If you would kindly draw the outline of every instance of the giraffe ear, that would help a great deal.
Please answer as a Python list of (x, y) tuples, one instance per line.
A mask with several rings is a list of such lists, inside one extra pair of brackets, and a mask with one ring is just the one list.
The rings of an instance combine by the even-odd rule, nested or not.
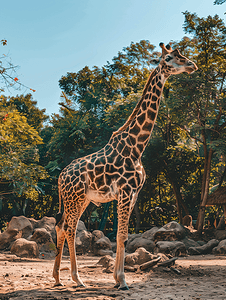
[(172, 47), (171, 49), (171, 44), (170, 43), (166, 45), (166, 49), (170, 51), (173, 51)]

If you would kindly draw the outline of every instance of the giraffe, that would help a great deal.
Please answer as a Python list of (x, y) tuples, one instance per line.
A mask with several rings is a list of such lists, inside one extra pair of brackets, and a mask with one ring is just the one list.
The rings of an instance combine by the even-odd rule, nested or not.
[[(65, 238), (67, 239), (70, 255), (72, 280), (76, 282), (78, 286), (85, 286), (79, 276), (76, 258), (75, 243), (75, 237), (77, 225), (80, 218), (87, 206), (92, 202), (98, 206), (113, 200), (117, 200), (118, 204), (118, 219), (117, 246), (115, 266), (113, 275), (116, 283), (114, 286), (124, 291), (128, 289), (125, 279), (124, 270), (124, 265), (125, 245), (128, 238), (128, 227), (129, 219), (139, 193), (145, 181), (145, 172), (141, 162), (141, 157), (150, 138), (157, 115), (160, 103), (160, 99), (163, 89), (164, 83), (171, 74), (178, 74), (183, 72), (192, 73), (199, 68), (194, 63), (179, 53), (178, 49), (173, 50), (170, 45), (165, 46), (163, 43), (159, 43), (162, 50), (162, 56), (153, 62), (158, 65), (151, 73), (144, 88), (141, 98), (134, 109), (132, 113), (123, 126), (113, 133), (108, 143), (101, 149), (94, 153), (78, 159), (73, 160), (68, 166), (64, 168), (59, 177), (58, 183), (59, 195), (59, 212), (56, 217), (57, 247), (57, 252), (53, 272), (53, 276), (55, 279), (55, 285), (62, 285), (60, 281), (59, 270)], [(64, 212), (61, 212), (61, 200), (64, 206)]]

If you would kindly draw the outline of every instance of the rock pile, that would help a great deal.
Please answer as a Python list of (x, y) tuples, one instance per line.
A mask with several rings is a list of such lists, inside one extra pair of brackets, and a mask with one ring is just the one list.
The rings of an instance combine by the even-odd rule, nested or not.
[[(143, 257), (144, 261), (149, 261), (157, 259), (155, 255), (163, 254), (169, 257), (175, 257), (187, 255), (196, 255), (212, 253), (216, 255), (226, 255), (226, 230), (214, 230), (210, 235), (208, 234), (199, 241), (195, 230), (191, 227), (191, 223), (188, 219), (188, 226), (183, 226), (174, 221), (167, 224), (160, 228), (154, 227), (147, 231), (141, 234), (130, 234), (128, 240), (126, 247), (126, 253), (133, 253), (124, 260), (128, 266), (135, 264), (141, 265), (137, 261), (137, 257)], [(40, 220), (19, 216), (11, 219), (6, 230), (0, 234), (0, 250), (8, 250), (20, 257), (54, 257), (56, 253), (56, 245), (55, 218), (51, 217), (44, 217)], [(112, 256), (116, 249), (115, 244), (110, 242), (110, 240), (104, 235), (102, 231), (96, 230), (92, 232), (88, 232), (83, 222), (79, 220), (75, 242), (77, 254), (83, 254), (91, 252), (95, 255), (106, 256)], [(69, 255), (67, 244), (65, 241), (64, 255)]]
[[(12, 253), (20, 257), (36, 258), (53, 257), (56, 255), (56, 235), (55, 226), (56, 220), (52, 217), (44, 217), (40, 220), (36, 220), (32, 218), (27, 218), (23, 216), (13, 217), (9, 223), (6, 230), (0, 234), (0, 250), (8, 250)], [(93, 233), (88, 232), (83, 222), (79, 220), (75, 242), (77, 254), (84, 254), (91, 251), (96, 255), (113, 255), (112, 246), (110, 240), (101, 231), (97, 230), (93, 231)], [(69, 255), (67, 244), (65, 241), (64, 254)]]
[(191, 225), (190, 219), (188, 219), (188, 226), (183, 226), (174, 221), (170, 222), (162, 227), (160, 228), (154, 227), (147, 231), (141, 234), (133, 234), (129, 235), (129, 236), (126, 248), (126, 253), (133, 253), (141, 247), (154, 254), (159, 253), (163, 253), (167, 255), (177, 256), (192, 255), (208, 254), (212, 253), (218, 255), (226, 255), (226, 230), (214, 230), (212, 233), (212, 238), (207, 236), (203, 236), (202, 240), (198, 240), (197, 232)]

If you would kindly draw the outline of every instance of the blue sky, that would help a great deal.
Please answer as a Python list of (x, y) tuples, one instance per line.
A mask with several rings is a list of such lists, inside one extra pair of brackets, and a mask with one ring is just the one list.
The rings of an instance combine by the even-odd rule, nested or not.
[[(0, 57), (3, 52), (10, 57), (13, 64), (20, 66), (17, 71), (18, 77), (22, 83), (37, 91), (32, 96), (38, 103), (39, 108), (45, 108), (49, 115), (58, 112), (61, 91), (58, 85), (59, 79), (68, 72), (77, 72), (86, 65), (91, 68), (95, 65), (100, 67), (110, 60), (121, 50), (132, 42), (138, 42), (143, 39), (147, 39), (158, 48), (159, 42), (167, 43), (171, 40), (179, 41), (184, 36), (183, 27), (184, 18), (182, 11), (197, 12), (199, 18), (217, 14), (225, 21), (226, 4), (220, 5), (213, 5), (214, 0), (115, 0), (41, 0), (37, 1), (25, 0), (9, 0), (1, 3), (0, 17), (1, 39), (7, 39), (8, 45), (0, 48)], [(29, 92), (29, 90), (14, 91), (3, 93), (8, 96)]]

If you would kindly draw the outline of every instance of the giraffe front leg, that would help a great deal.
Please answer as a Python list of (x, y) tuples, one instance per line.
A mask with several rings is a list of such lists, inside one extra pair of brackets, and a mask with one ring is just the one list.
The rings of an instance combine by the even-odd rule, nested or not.
[(118, 222), (117, 243), (117, 248), (115, 266), (114, 272), (114, 276), (116, 283), (115, 287), (117, 287), (122, 290), (127, 290), (129, 289), (127, 285), (125, 280), (124, 267), (125, 247), (125, 244), (128, 238), (128, 224), (130, 215), (129, 211), (129, 207), (124, 207), (123, 211), (119, 208), (118, 218)]
[(63, 285), (60, 281), (60, 276), (59, 272), (62, 255), (64, 243), (65, 241), (65, 234), (63, 228), (58, 228), (60, 227), (56, 226), (57, 238), (57, 252), (54, 265), (53, 272), (53, 276), (55, 280), (55, 282), (54, 286), (59, 286)]
[(75, 243), (75, 237), (78, 220), (73, 220), (73, 226), (68, 226), (68, 227), (65, 233), (67, 240), (69, 249), (71, 265), (71, 272), (72, 280), (76, 282), (78, 287), (81, 286), (85, 286), (81, 280), (78, 273), (78, 269), (76, 256)]

